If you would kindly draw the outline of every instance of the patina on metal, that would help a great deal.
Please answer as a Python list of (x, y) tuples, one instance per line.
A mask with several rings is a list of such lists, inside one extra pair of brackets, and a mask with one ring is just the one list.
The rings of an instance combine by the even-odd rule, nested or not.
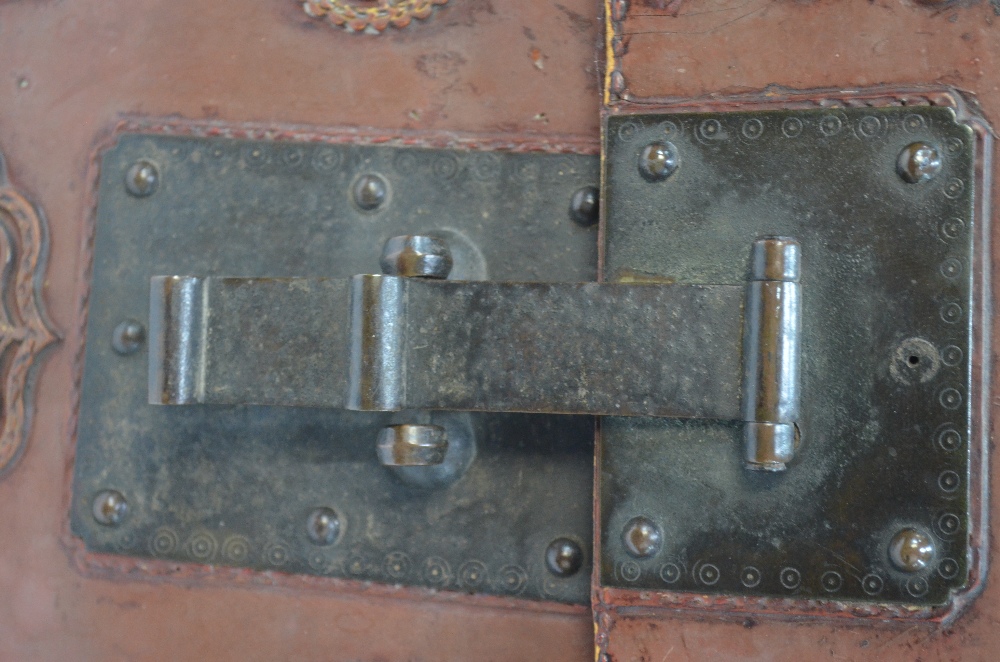
[[(615, 603), (644, 608), (698, 608), (697, 594), (777, 598), (772, 602), (748, 602), (744, 609), (786, 610), (787, 599), (915, 606), (943, 605), (970, 585), (970, 570), (984, 551), (975, 546), (970, 512), (982, 486), (969, 467), (980, 466), (981, 437), (974, 435), (973, 416), (985, 415), (973, 365), (989, 359), (973, 328), (990, 328), (973, 285), (984, 270), (976, 199), (984, 193), (976, 166), (977, 134), (949, 108), (897, 106), (725, 112), (620, 114), (606, 118), (603, 184), (605, 275), (610, 282), (656, 281), (719, 284), (744, 282), (748, 276), (744, 256), (748, 242), (765, 235), (795, 237), (799, 245), (801, 304), (798, 422), (801, 444), (784, 472), (748, 471), (731, 450), (747, 433), (744, 425), (700, 420), (604, 417), (599, 448), (599, 583)], [(916, 143), (937, 146), (941, 170), (913, 184), (899, 174), (899, 155)], [(649, 145), (668, 141), (675, 148), (680, 166), (669, 178), (651, 181), (636, 165)], [(636, 557), (624, 533), (639, 516), (662, 532), (662, 547), (651, 555)], [(921, 565), (893, 561), (890, 549), (927, 548), (922, 542), (893, 547), (892, 541), (902, 529), (918, 531), (933, 545), (933, 555), (921, 554)], [(761, 397), (763, 420), (780, 421), (781, 398)], [(781, 366), (784, 348), (759, 346)], [(789, 273), (770, 281), (783, 290), (796, 280)]]
[(415, 235), (417, 236), (402, 236), (390, 238), (385, 244), (380, 262), (383, 274), (394, 276), (446, 279), (450, 273), (453, 266), (453, 259), (446, 241), (440, 238)]
[[(73, 491), (72, 530), (94, 552), (431, 588), (438, 590), (583, 604), (589, 601), (590, 554), (575, 574), (553, 575), (546, 556), (553, 539), (588, 541), (592, 534), (593, 421), (591, 417), (430, 412), (370, 413), (313, 407), (225, 406), (164, 407), (147, 405), (148, 356), (162, 346), (147, 341), (131, 355), (118, 355), (109, 339), (121, 321), (150, 319), (150, 278), (165, 274), (202, 274), (205, 279), (161, 281), (163, 319), (197, 329), (196, 316), (226, 310), (224, 318), (244, 320), (243, 335), (257, 339), (240, 370), (252, 384), (256, 358), (266, 358), (281, 389), (312, 399), (348, 374), (333, 362), (282, 362), (296, 354), (318, 352), (335, 338), (347, 338), (350, 276), (381, 271), (382, 248), (392, 236), (426, 236), (445, 242), (452, 257), (451, 279), (592, 282), (596, 277), (596, 227), (582, 227), (566, 213), (577, 190), (598, 185), (598, 158), (591, 155), (194, 138), (126, 133), (102, 157)], [(449, 444), (441, 465), (382, 466), (375, 443), (384, 427), (424, 423), (444, 428)], [(189, 402), (212, 390), (212, 382), (180, 366), (197, 364), (204, 349), (219, 346), (220, 337), (194, 334), (182, 339), (161, 362), (192, 378), (169, 383), (165, 391)], [(112, 487), (128, 500), (128, 515), (116, 526), (102, 526), (92, 516), (93, 495)], [(154, 195), (135, 197), (122, 184), (131, 166), (142, 160), (157, 163), (160, 180)], [(354, 200), (353, 184), (366, 173), (383, 178), (388, 194), (377, 208), (363, 211)], [(292, 329), (279, 323), (311, 307), (313, 325)], [(214, 283), (228, 287), (228, 298), (202, 299)], [(218, 277), (259, 278), (240, 288)]]
[[(750, 281), (746, 287), (667, 284), (560, 284), (409, 281), (400, 277), (356, 276), (347, 286), (329, 281), (161, 277), (153, 278), (150, 309), (155, 348), (150, 353), (150, 404), (258, 404), (341, 407), (362, 411), (421, 409), (734, 419), (742, 413), (746, 465), (751, 468), (779, 471), (793, 458), (797, 434), (801, 309), (799, 244), (789, 237), (755, 240), (750, 257)], [(382, 271), (440, 281), (452, 267), (446, 243), (430, 237), (392, 237), (383, 248)], [(440, 464), (447, 443), (427, 426), (389, 427), (379, 435), (379, 457), (385, 465)]]
[(385, 466), (424, 466), (439, 465), (443, 463), (448, 448), (447, 431), (443, 426), (423, 424), (402, 424), (386, 427), (380, 432), (377, 442), (377, 451), (380, 462)]
[(123, 320), (115, 329), (112, 336), (112, 345), (116, 352), (122, 355), (127, 355), (136, 352), (142, 345), (146, 338), (145, 326), (140, 322), (136, 320)]
[(756, 241), (753, 247), (744, 321), (744, 377), (742, 399), (745, 459), (748, 468), (775, 471), (784, 470), (794, 456), (796, 441), (796, 424), (799, 416), (800, 384), (801, 322), (800, 245), (792, 238), (771, 238)]
[(151, 303), (150, 402), (156, 404), (258, 404), (337, 407), (360, 411), (443, 410), (667, 416), (740, 420), (742, 309), (747, 287), (721, 286), (460, 282), (371, 275), (345, 279), (244, 279), (174, 276), (153, 278)]

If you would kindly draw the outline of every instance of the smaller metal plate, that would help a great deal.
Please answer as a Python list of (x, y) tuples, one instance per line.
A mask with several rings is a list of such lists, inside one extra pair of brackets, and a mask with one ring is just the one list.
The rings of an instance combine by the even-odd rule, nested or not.
[[(393, 470), (380, 466), (375, 452), (378, 433), (386, 424), (411, 422), (415, 413), (374, 414), (308, 407), (153, 406), (146, 404), (147, 351), (121, 356), (112, 349), (112, 332), (123, 319), (148, 320), (150, 277), (169, 273), (242, 277), (346, 277), (378, 272), (382, 244), (400, 234), (431, 234), (447, 239), (455, 259), (453, 278), (475, 280), (589, 281), (596, 276), (596, 228), (580, 226), (570, 218), (570, 200), (581, 187), (598, 185), (598, 159), (593, 156), (256, 141), (127, 134), (103, 156), (74, 481), (72, 529), (92, 551), (148, 558), (347, 578), (456, 591), (583, 604), (589, 600), (593, 418), (534, 415), (433, 414), (429, 420), (449, 430), (449, 468)], [(560, 537), (577, 542), (585, 562), (572, 577), (555, 576), (546, 569), (546, 547)], [(128, 513), (118, 526), (103, 526), (92, 515), (92, 499), (103, 489), (119, 490), (128, 501)], [(367, 212), (352, 202), (352, 185), (365, 173), (378, 174), (389, 186), (385, 204)], [(306, 530), (310, 512), (320, 506), (335, 510), (342, 529), (332, 545), (314, 545)], [(126, 191), (125, 176), (143, 158), (156, 165), (160, 179), (153, 194), (140, 198)]]
[[(651, 278), (690, 283), (735, 284), (745, 280), (745, 246), (761, 235), (792, 236), (801, 243), (803, 325), (801, 447), (786, 473), (749, 472), (740, 463), (740, 424), (615, 418), (603, 419), (600, 455), (600, 585), (651, 591), (942, 606), (969, 586), (977, 527), (972, 508), (982, 486), (972, 466), (982, 447), (982, 383), (973, 377), (984, 356), (974, 330), (989, 326), (973, 285), (984, 276), (976, 202), (983, 184), (976, 171), (978, 135), (948, 107), (892, 107), (611, 116), (607, 121), (603, 199), (605, 203), (605, 272), (611, 281)], [(888, 546), (896, 533), (910, 526), (930, 537), (936, 550), (924, 571), (904, 573), (890, 562)], [(897, 156), (918, 140), (935, 146), (944, 164), (932, 180), (911, 185), (897, 173)], [(662, 531), (663, 545), (657, 553), (640, 559), (628, 554), (622, 535), (628, 522), (641, 515)], [(680, 163), (675, 174), (653, 182), (639, 171), (639, 158), (647, 144), (670, 142)]]

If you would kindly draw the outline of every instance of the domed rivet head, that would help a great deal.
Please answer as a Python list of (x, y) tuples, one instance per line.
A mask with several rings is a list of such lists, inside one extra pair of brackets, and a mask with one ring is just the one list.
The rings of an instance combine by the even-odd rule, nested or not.
[(933, 542), (928, 535), (913, 528), (904, 528), (895, 535), (889, 544), (889, 557), (895, 567), (906, 572), (916, 572), (926, 569), (930, 564), (934, 556), (935, 550)]
[(128, 504), (124, 496), (118, 491), (109, 489), (100, 491), (95, 496), (92, 505), (92, 514), (96, 522), (105, 526), (116, 526), (122, 522), (128, 513)]
[(157, 190), (159, 183), (159, 172), (157, 167), (153, 162), (146, 160), (140, 160), (135, 163), (128, 169), (125, 179), (125, 185), (128, 193), (136, 197), (146, 197), (153, 194)]
[(942, 170), (942, 161), (939, 151), (933, 146), (924, 142), (915, 142), (905, 147), (900, 153), (897, 160), (897, 171), (903, 180), (909, 183), (918, 183), (930, 180)]
[(676, 149), (670, 142), (653, 142), (645, 147), (642, 151), (639, 158), (639, 170), (642, 176), (649, 181), (662, 181), (671, 176), (677, 169), (679, 165), (679, 160)]
[(649, 518), (639, 516), (632, 519), (625, 525), (623, 532), (623, 542), (628, 553), (637, 558), (642, 558), (654, 556), (660, 550), (663, 540), (662, 532)]
[(365, 211), (372, 211), (383, 205), (388, 196), (388, 184), (381, 176), (374, 174), (366, 174), (359, 177), (354, 183), (352, 187), (352, 193), (355, 204), (361, 209)]
[(146, 337), (145, 327), (138, 321), (129, 319), (118, 324), (114, 330), (112, 336), (112, 346), (115, 352), (121, 355), (129, 355), (135, 353), (142, 345)]
[(577, 190), (571, 198), (570, 211), (571, 218), (578, 224), (585, 227), (591, 226), (597, 223), (599, 219), (599, 193), (597, 187), (591, 186), (586, 186)]
[(453, 266), (453, 259), (446, 241), (434, 237), (418, 235), (405, 235), (390, 238), (384, 245), (380, 261), (380, 265), (385, 275), (405, 277), (416, 277), (434, 279), (446, 279)]
[(338, 515), (333, 509), (326, 507), (320, 507), (315, 509), (308, 515), (306, 527), (309, 538), (314, 544), (324, 546), (333, 544), (338, 539), (341, 528), (341, 523)]
[(557, 538), (550, 543), (546, 550), (546, 564), (549, 571), (554, 575), (561, 577), (568, 577), (577, 573), (583, 565), (583, 551), (578, 543), (568, 538)]

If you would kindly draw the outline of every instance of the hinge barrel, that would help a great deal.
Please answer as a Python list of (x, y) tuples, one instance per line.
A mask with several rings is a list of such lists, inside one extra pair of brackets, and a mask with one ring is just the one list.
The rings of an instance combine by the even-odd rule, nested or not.
[(769, 238), (755, 241), (751, 259), (751, 280), (747, 289), (747, 300), (744, 318), (744, 376), (742, 400), (743, 419), (746, 423), (744, 430), (745, 458), (748, 467), (767, 470), (782, 470), (795, 453), (800, 395), (801, 316), (800, 247), (793, 239)]

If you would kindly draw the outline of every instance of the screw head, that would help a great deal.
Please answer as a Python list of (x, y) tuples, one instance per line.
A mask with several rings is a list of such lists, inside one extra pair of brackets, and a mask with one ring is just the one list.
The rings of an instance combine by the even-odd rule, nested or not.
[(328, 507), (318, 507), (308, 515), (306, 527), (310, 539), (315, 545), (325, 546), (333, 544), (338, 539), (341, 529), (341, 523), (339, 517), (335, 511)]
[(905, 147), (900, 153), (897, 160), (897, 171), (903, 180), (909, 183), (918, 183), (930, 180), (942, 170), (942, 161), (939, 151), (933, 146), (925, 142), (915, 142)]
[(444, 240), (433, 237), (418, 235), (404, 235), (390, 238), (384, 245), (380, 263), (384, 274), (393, 276), (429, 278), (434, 279), (446, 279), (454, 265), (449, 247)]
[(663, 539), (662, 533), (658, 526), (646, 517), (639, 516), (632, 519), (625, 525), (623, 532), (623, 542), (628, 553), (637, 558), (651, 557), (658, 553), (662, 545)]
[(146, 197), (153, 194), (157, 190), (159, 183), (159, 176), (158, 167), (152, 162), (148, 160), (140, 160), (133, 164), (126, 173), (125, 184), (127, 191), (132, 195), (136, 197)]
[(599, 219), (599, 193), (597, 187), (593, 186), (586, 186), (577, 190), (572, 196), (570, 206), (570, 216), (576, 223), (587, 228), (597, 223)]
[(121, 523), (127, 514), (129, 508), (126, 499), (119, 491), (108, 489), (97, 492), (92, 503), (92, 514), (96, 522), (105, 526), (116, 526)]
[(115, 352), (121, 355), (127, 355), (135, 353), (142, 345), (145, 340), (146, 334), (145, 327), (139, 322), (132, 319), (128, 319), (123, 321), (117, 325), (113, 332), (112, 341), (112, 346)]
[(889, 544), (889, 557), (893, 564), (900, 570), (907, 572), (917, 572), (925, 569), (930, 565), (935, 553), (935, 548), (932, 540), (928, 535), (914, 528), (904, 528), (895, 535)]
[(550, 543), (546, 550), (545, 558), (548, 571), (559, 577), (568, 577), (577, 573), (583, 565), (583, 551), (578, 543), (568, 538), (557, 538)]
[(639, 170), (643, 177), (649, 181), (662, 181), (671, 176), (678, 169), (679, 161), (677, 151), (673, 144), (665, 141), (651, 143), (644, 148), (639, 157)]
[(361, 209), (365, 211), (372, 211), (380, 207), (386, 200), (388, 196), (388, 184), (382, 177), (376, 174), (364, 174), (355, 181), (352, 188), (352, 193), (355, 204)]

